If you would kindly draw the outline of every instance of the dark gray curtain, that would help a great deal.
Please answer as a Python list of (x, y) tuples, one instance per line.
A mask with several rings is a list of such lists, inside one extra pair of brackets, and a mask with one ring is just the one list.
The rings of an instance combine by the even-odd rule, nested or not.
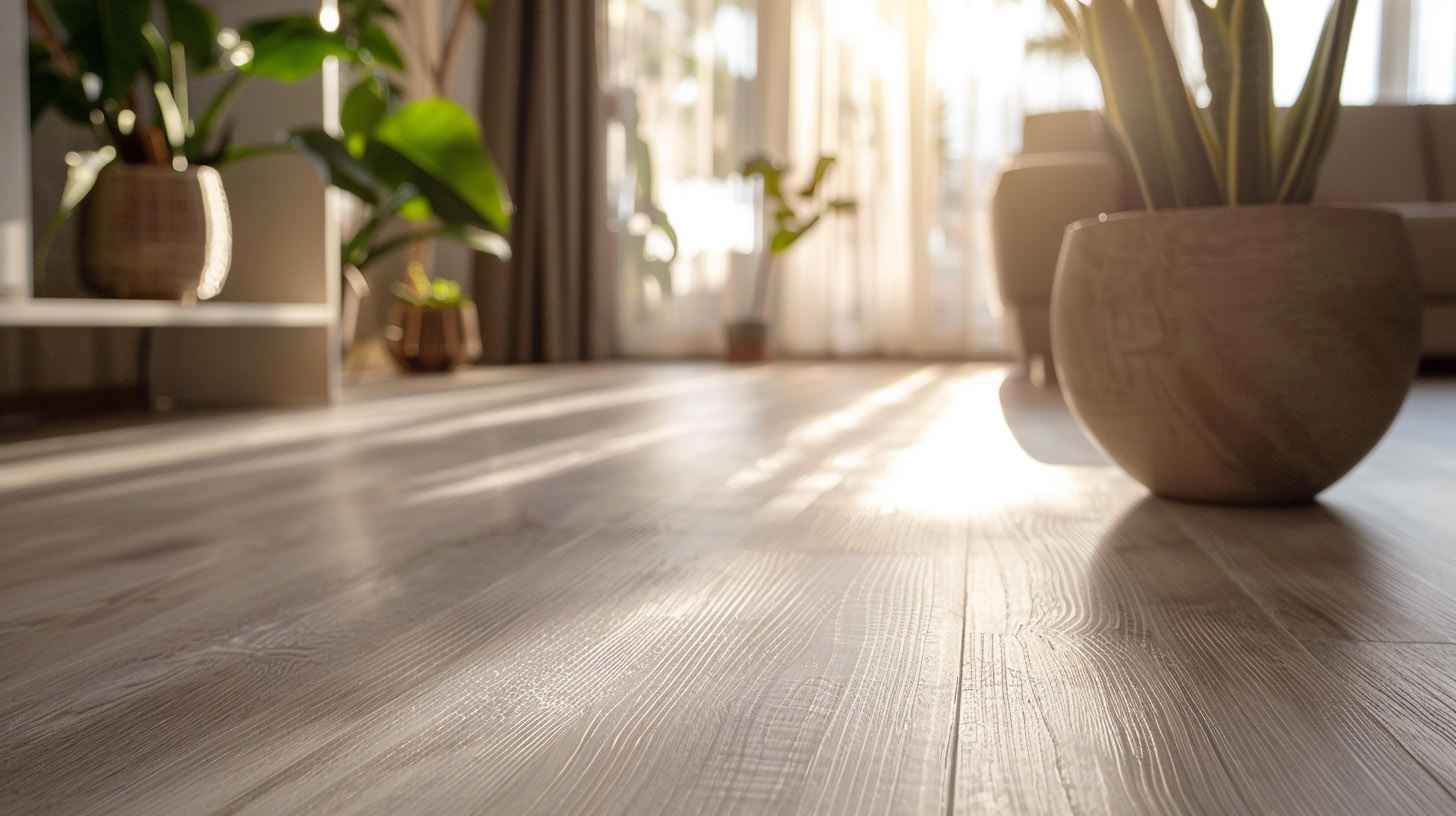
[(598, 81), (598, 3), (594, 0), (495, 0), (488, 30), (480, 112), (488, 148), (499, 163), (517, 208), (511, 238), (515, 258), (507, 264), (483, 255), (476, 268), (475, 297), (480, 311), (484, 362), (553, 362), (600, 358), (612, 353), (615, 293), (606, 221), (604, 107)]

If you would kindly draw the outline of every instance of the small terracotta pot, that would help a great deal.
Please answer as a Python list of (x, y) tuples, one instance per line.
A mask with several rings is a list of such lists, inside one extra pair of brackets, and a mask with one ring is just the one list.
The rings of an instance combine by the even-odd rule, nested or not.
[(1354, 467), (1379, 441), (1398, 412), (1412, 382), (1419, 355), (1421, 301), (1408, 237), (1399, 215), (1375, 210), (1297, 206), (1266, 206), (1119, 214), (1077, 222), (1067, 230), (1052, 299), (1052, 340), (1059, 381), (1078, 420), (1107, 456), (1154, 492), (1173, 498), (1221, 503), (1283, 504), (1307, 502)]
[(80, 240), (82, 277), (91, 288), (105, 295), (124, 298), (178, 300), (208, 299), (221, 291), (230, 266), (232, 247), (230, 214), (220, 175), (211, 167), (195, 166), (179, 171), (167, 166), (114, 164), (102, 169), (95, 186), (81, 205)]
[(389, 351), (402, 370), (421, 373), (447, 372), (480, 355), (480, 339), (475, 306), (470, 303), (440, 308), (419, 306), (397, 299), (392, 305), (385, 335)]
[(727, 339), (727, 351), (726, 358), (728, 362), (743, 363), (764, 362), (768, 360), (767, 340), (768, 328), (766, 322), (745, 320), (728, 324), (725, 328)]

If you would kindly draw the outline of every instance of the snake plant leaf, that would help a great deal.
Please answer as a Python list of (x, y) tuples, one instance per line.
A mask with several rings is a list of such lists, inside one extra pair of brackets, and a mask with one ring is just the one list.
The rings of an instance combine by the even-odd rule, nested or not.
[(1337, 122), (1340, 104), (1339, 93), (1357, 9), (1357, 0), (1336, 0), (1329, 12), (1304, 85), (1299, 96), (1289, 112), (1277, 144), (1276, 156), (1279, 184), (1277, 198), (1278, 202), (1307, 202), (1312, 198), (1319, 167), (1323, 161)]
[(1273, 118), (1272, 33), (1264, 0), (1234, 0), (1231, 31), (1234, 50), (1234, 78), (1225, 143), (1227, 166), (1228, 203), (1232, 204), (1269, 202), (1274, 195)]
[(1150, 60), (1147, 68), (1158, 102), (1155, 108), (1160, 136), (1166, 152), (1172, 181), (1181, 206), (1205, 206), (1220, 203), (1222, 196), (1219, 174), (1215, 171), (1216, 151), (1200, 112), (1185, 83), (1170, 40), (1158, 0), (1132, 0), (1132, 8)]
[(217, 68), (219, 50), (217, 42), (219, 28), (216, 16), (210, 9), (195, 0), (162, 0), (162, 7), (166, 18), (169, 41), (181, 45), (186, 56), (188, 66), (194, 70), (200, 71)]
[(321, 129), (308, 128), (295, 131), (290, 134), (289, 145), (312, 163), (323, 184), (341, 189), (372, 205), (378, 204), (383, 199), (383, 192), (370, 169), (363, 161), (353, 155), (342, 141)]
[(820, 186), (837, 161), (836, 157), (821, 155), (817, 161), (814, 172), (808, 184), (799, 191), (799, 196), (806, 199), (815, 196)]
[[(1209, 113), (1212, 125), (1215, 149), (1221, 155), (1224, 141), (1228, 128), (1229, 107), (1234, 84), (1233, 45), (1229, 28), (1223, 17), (1203, 0), (1188, 0), (1192, 9), (1200, 39), (1205, 77), (1210, 93)], [(1222, 175), (1227, 170), (1220, 161), (1216, 168)]]
[(310, 77), (319, 71), (327, 57), (350, 59), (354, 55), (342, 37), (321, 27), (316, 18), (310, 15), (293, 15), (254, 22), (242, 28), (238, 35), (252, 47), (252, 57), (241, 66), (241, 70), (251, 75), (283, 83), (294, 83)]
[(1067, 32), (1085, 51), (1086, 47), (1083, 30), (1080, 19), (1068, 4), (1068, 0), (1047, 0), (1061, 19)]
[(379, 123), (366, 151), (366, 161), (383, 173), (382, 178), (414, 184), (429, 202), (434, 213), (447, 223), (481, 225), (503, 234), (510, 231), (512, 205), (499, 171), (483, 147), (481, 134), (473, 117), (455, 102), (441, 98), (430, 98), (413, 102), (390, 114)]
[(1093, 61), (1102, 80), (1110, 122), (1127, 144), (1146, 203), (1152, 210), (1178, 206), (1179, 197), (1159, 119), (1160, 100), (1149, 74), (1151, 58), (1138, 22), (1124, 0), (1093, 0), (1087, 7), (1085, 20), (1088, 39), (1093, 49)]
[(52, 0), (51, 6), (66, 38), (67, 45), (78, 58), (79, 69), (96, 74), (101, 80), (99, 99), (124, 101), (146, 64), (146, 45), (141, 34), (141, 27), (150, 20), (151, 0)]

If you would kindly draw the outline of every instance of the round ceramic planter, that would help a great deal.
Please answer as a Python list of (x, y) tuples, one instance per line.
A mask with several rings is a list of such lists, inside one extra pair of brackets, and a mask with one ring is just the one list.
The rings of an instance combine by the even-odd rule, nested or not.
[(1119, 214), (1078, 222), (1067, 229), (1053, 294), (1051, 323), (1054, 358), (1063, 391), (1077, 419), (1108, 457), (1157, 494), (1179, 499), (1235, 504), (1289, 504), (1307, 502), (1354, 467), (1379, 441), (1395, 417), (1412, 383), (1419, 356), (1421, 302), (1408, 238), (1400, 216), (1372, 209), (1268, 206)]
[(470, 303), (449, 307), (425, 307), (398, 300), (392, 304), (386, 331), (387, 347), (397, 364), (405, 371), (420, 373), (438, 373), (450, 371), (480, 354), (480, 339), (475, 307)]
[(167, 166), (114, 164), (102, 169), (95, 186), (83, 203), (81, 217), (81, 266), (84, 279), (95, 290), (114, 297), (177, 300), (208, 299), (220, 292), (229, 270), (232, 250), (230, 214), (220, 175), (212, 167), (194, 166), (179, 171)]

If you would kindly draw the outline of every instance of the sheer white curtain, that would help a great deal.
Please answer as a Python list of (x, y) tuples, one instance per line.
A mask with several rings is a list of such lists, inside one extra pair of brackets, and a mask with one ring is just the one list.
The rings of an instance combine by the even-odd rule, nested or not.
[[(613, 222), (621, 238), (620, 347), (629, 355), (711, 355), (722, 351), (722, 324), (743, 312), (764, 239), (756, 187), (736, 174), (743, 157), (762, 150), (787, 160), (801, 179), (821, 152), (839, 157), (830, 192), (859, 200), (858, 213), (834, 217), (781, 258), (769, 311), (778, 353), (787, 355), (963, 357), (997, 353), (1002, 345), (989, 236), (989, 200), (1001, 165), (1018, 150), (1025, 113), (1098, 106), (1101, 97), (1095, 77), (1042, 0), (601, 0), (607, 6), (609, 76), (617, 117), (608, 141), (615, 156)], [(1357, 20), (1344, 91), (1346, 102), (1450, 102), (1456, 93), (1456, 0), (1363, 0)], [(1276, 94), (1284, 105), (1298, 94), (1329, 0), (1267, 0), (1276, 40)], [(1164, 0), (1192, 81), (1202, 72), (1187, 0)], [(664, 230), (646, 215), (640, 201), (645, 177), (647, 199), (665, 213), (679, 241), (675, 258)], [(644, 145), (653, 172), (644, 176)]]
[[(1041, 0), (607, 0), (609, 70), (619, 111), (609, 148), (618, 156), (616, 222), (623, 244), (621, 346), (635, 355), (712, 354), (721, 350), (722, 324), (744, 310), (764, 235), (755, 187), (735, 175), (743, 157), (762, 150), (790, 163), (796, 181), (808, 174), (821, 152), (839, 158), (828, 189), (833, 196), (856, 198), (859, 211), (830, 218), (777, 262), (769, 314), (778, 353), (795, 356), (958, 356), (997, 353), (1001, 340), (995, 309), (985, 213), (998, 165), (1018, 146), (1027, 42), (1048, 15)], [(637, 138), (650, 147), (652, 198), (667, 215), (678, 238), (678, 254), (669, 264), (662, 236), (632, 202), (641, 164)], [(1041, 97), (1067, 102), (1043, 82)], [(1079, 75), (1072, 84), (1096, 88)]]

